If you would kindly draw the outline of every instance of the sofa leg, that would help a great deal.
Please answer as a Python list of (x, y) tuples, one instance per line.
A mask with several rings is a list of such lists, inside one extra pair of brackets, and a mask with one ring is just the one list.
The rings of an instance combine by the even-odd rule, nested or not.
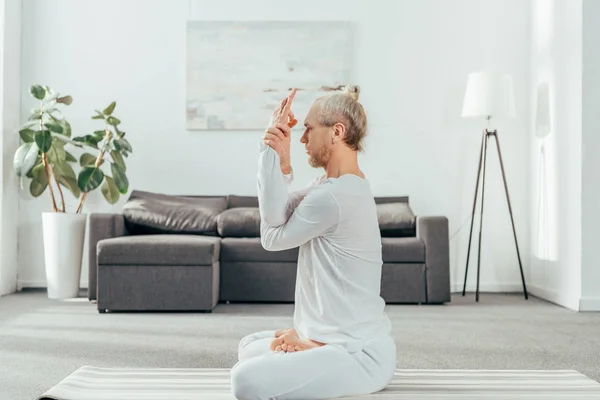
[(107, 310), (105, 309), (99, 309), (98, 312), (102, 314), (107, 312)]

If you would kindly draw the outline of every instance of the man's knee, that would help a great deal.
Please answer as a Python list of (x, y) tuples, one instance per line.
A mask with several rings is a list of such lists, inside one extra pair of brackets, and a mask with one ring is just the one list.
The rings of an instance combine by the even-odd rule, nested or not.
[(269, 398), (265, 394), (263, 388), (261, 388), (256, 384), (259, 380), (255, 375), (256, 369), (252, 367), (250, 362), (239, 362), (231, 369), (231, 387), (232, 393), (237, 400), (266, 400)]

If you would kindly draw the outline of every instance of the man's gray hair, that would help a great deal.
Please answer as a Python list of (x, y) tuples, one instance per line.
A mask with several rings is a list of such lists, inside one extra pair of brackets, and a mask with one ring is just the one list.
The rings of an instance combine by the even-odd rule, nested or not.
[(355, 85), (347, 85), (341, 89), (341, 93), (330, 94), (319, 98), (315, 101), (319, 107), (317, 115), (317, 121), (321, 126), (331, 127), (337, 123), (345, 125), (346, 133), (344, 140), (349, 147), (356, 151), (363, 151), (363, 140), (367, 133), (367, 117), (362, 105), (358, 101), (360, 91), (360, 87)]

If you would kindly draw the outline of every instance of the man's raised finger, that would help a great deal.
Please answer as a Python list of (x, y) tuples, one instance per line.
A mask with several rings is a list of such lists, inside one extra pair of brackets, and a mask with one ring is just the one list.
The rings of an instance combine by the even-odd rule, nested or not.
[(294, 87), (291, 92), (286, 99), (286, 103), (284, 108), (284, 112), (287, 111), (289, 111), (291, 107), (293, 99), (294, 98), (297, 91), (296, 87), (295, 89)]

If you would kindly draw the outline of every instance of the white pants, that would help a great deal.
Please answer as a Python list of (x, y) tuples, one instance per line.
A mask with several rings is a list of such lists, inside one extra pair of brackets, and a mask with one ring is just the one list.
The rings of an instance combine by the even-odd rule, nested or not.
[(231, 384), (233, 395), (239, 400), (275, 400), (290, 399), (307, 400), (330, 399), (344, 396), (370, 394), (381, 390), (387, 386), (393, 377), (396, 367), (396, 348), (393, 338), (388, 335), (378, 336), (367, 342), (362, 351), (350, 353), (338, 346), (326, 345), (313, 349), (290, 353), (270, 351), (270, 343), (274, 339), (275, 331), (262, 331), (244, 337), (239, 344), (239, 360), (231, 370)]

